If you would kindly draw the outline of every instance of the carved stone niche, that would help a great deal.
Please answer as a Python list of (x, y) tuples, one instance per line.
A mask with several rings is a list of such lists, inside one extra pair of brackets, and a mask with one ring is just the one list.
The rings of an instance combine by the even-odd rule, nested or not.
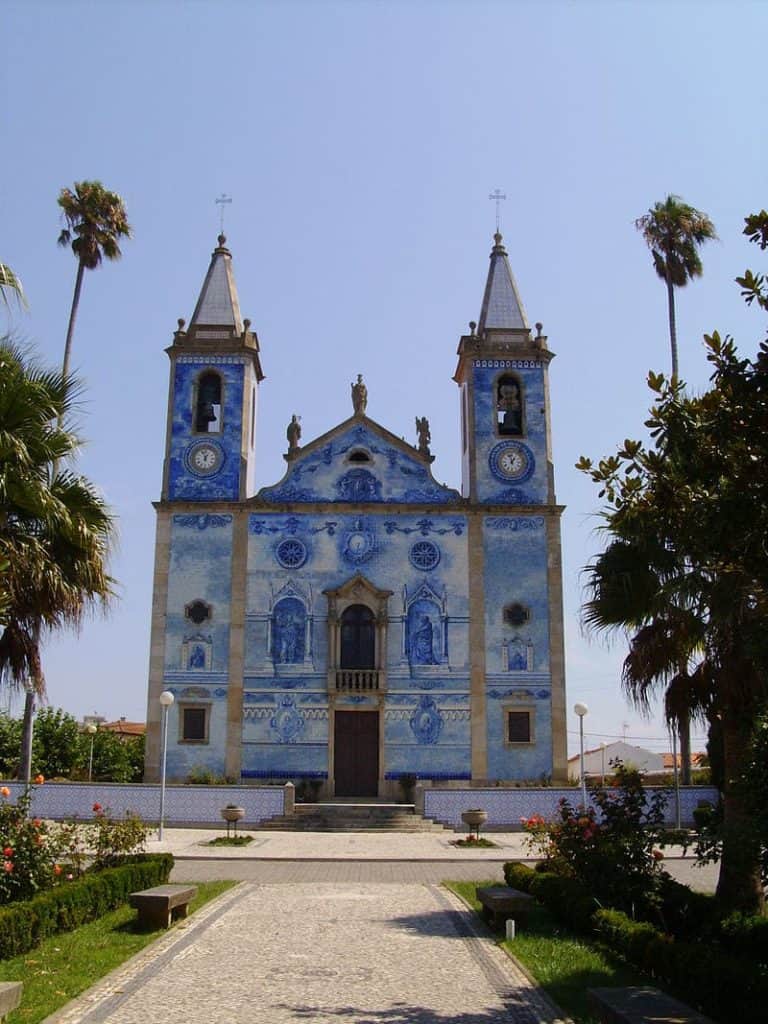
[[(323, 591), (328, 601), (328, 687), (330, 693), (361, 692), (376, 692), (386, 689), (386, 667), (387, 635), (389, 619), (388, 603), (393, 591), (378, 588), (366, 577), (359, 572), (339, 587)], [(357, 623), (365, 622), (366, 616), (370, 622), (370, 628), (373, 632), (373, 647), (368, 658), (362, 658), (369, 664), (349, 665), (348, 634), (344, 634), (345, 626), (354, 618)]]

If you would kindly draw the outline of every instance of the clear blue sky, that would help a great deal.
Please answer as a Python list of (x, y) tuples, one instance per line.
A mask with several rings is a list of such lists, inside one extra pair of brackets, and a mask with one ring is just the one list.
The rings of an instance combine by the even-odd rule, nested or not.
[(659, 720), (644, 721), (626, 705), (618, 686), (624, 644), (585, 640), (579, 627), (580, 569), (599, 549), (596, 488), (572, 468), (580, 455), (602, 456), (641, 431), (648, 400), (646, 372), (669, 367), (665, 294), (633, 223), (653, 202), (673, 191), (712, 216), (722, 240), (704, 249), (705, 276), (678, 295), (681, 372), (698, 389), (708, 377), (700, 336), (714, 328), (733, 333), (750, 354), (764, 331), (760, 315), (743, 307), (733, 277), (761, 258), (741, 235), (743, 215), (768, 204), (765, 73), (756, 42), (768, 34), (768, 6), (748, 3), (380, 2), (10, 2), (0, 12), (3, 174), (0, 178), (0, 258), (17, 269), (29, 296), (30, 314), (14, 314), (12, 327), (53, 362), (61, 359), (75, 269), (72, 255), (57, 248), (59, 188), (92, 177), (124, 195), (135, 234), (121, 261), (86, 276), (73, 358), (89, 387), (79, 420), (89, 443), (78, 465), (102, 488), (119, 515), (121, 541), (112, 563), (121, 596), (109, 619), (87, 622), (80, 635), (49, 641), (44, 654), (50, 701), (73, 712), (144, 719), (156, 497), (160, 492), (168, 377), (167, 347), (178, 316), (190, 317), (218, 230), (217, 194), (234, 197), (225, 217), (243, 311), (259, 334), (265, 373), (258, 433), (258, 486), (282, 476), (286, 425), (293, 411), (301, 414), (305, 442), (349, 415), (349, 380), (362, 371), (369, 387), (369, 415), (411, 440), (415, 414), (430, 418), (437, 478), (457, 487), (460, 475), (457, 389), (452, 379), (457, 339), (479, 312), (494, 221), (490, 190), (505, 190), (502, 229), (530, 321), (542, 321), (556, 355), (551, 374), (557, 493), (563, 505), (568, 702), (586, 701), (589, 744), (625, 731), (657, 750), (665, 745)]

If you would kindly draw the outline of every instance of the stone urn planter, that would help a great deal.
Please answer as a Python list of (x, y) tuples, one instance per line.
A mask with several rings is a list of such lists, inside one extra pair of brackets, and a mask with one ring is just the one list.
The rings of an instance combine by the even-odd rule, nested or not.
[(467, 826), (471, 837), (473, 830), (475, 834), (479, 839), (480, 828), (487, 820), (488, 815), (484, 809), (477, 808), (475, 809), (469, 809), (461, 813), (462, 820)]
[(220, 814), (227, 824), (227, 835), (230, 835), (230, 830), (234, 830), (236, 835), (237, 829), (237, 822), (244, 818), (245, 814), (244, 808), (234, 805), (228, 805), (220, 810)]

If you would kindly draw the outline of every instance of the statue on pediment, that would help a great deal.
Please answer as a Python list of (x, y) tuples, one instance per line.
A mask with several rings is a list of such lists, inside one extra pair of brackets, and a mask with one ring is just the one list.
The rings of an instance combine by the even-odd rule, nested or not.
[(428, 418), (424, 417), (416, 417), (415, 421), (418, 441), (418, 450), (421, 455), (429, 457), (431, 453), (430, 449), (431, 435)]
[(354, 415), (364, 415), (366, 411), (367, 401), (367, 388), (363, 380), (362, 374), (358, 374), (356, 383), (351, 383), (351, 390)]
[(301, 437), (301, 432), (300, 417), (294, 414), (287, 428), (286, 434), (289, 446), (289, 453), (297, 452), (299, 449), (299, 441)]

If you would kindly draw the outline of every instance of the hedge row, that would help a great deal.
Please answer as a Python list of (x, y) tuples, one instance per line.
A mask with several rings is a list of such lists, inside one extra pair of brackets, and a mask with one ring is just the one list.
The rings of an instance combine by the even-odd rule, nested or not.
[[(600, 909), (583, 885), (576, 880), (533, 869), (523, 864), (510, 862), (503, 867), (507, 884), (535, 896), (557, 918), (576, 930), (598, 936), (616, 954), (669, 987), (693, 1005), (717, 1018), (742, 1024), (765, 1024), (765, 1008), (768, 1003), (768, 970), (765, 965), (758, 965), (753, 958), (739, 959), (723, 950), (723, 946), (711, 940), (696, 942), (679, 941), (659, 930), (652, 923), (635, 921), (620, 911)], [(677, 902), (671, 914), (684, 919), (687, 929), (704, 918), (705, 909), (709, 908), (711, 929), (713, 903), (710, 898), (697, 899), (700, 894), (693, 894), (689, 902), (675, 887), (672, 891)], [(764, 940), (765, 930), (750, 921), (738, 928), (744, 951), (750, 940)]]
[(97, 918), (127, 902), (129, 893), (166, 882), (173, 866), (173, 858), (169, 853), (134, 857), (124, 865), (86, 874), (74, 881), (65, 883), (39, 894), (27, 901), (10, 904), (0, 909), (0, 959), (7, 959), (33, 949), (46, 938), (61, 932), (69, 931)]

